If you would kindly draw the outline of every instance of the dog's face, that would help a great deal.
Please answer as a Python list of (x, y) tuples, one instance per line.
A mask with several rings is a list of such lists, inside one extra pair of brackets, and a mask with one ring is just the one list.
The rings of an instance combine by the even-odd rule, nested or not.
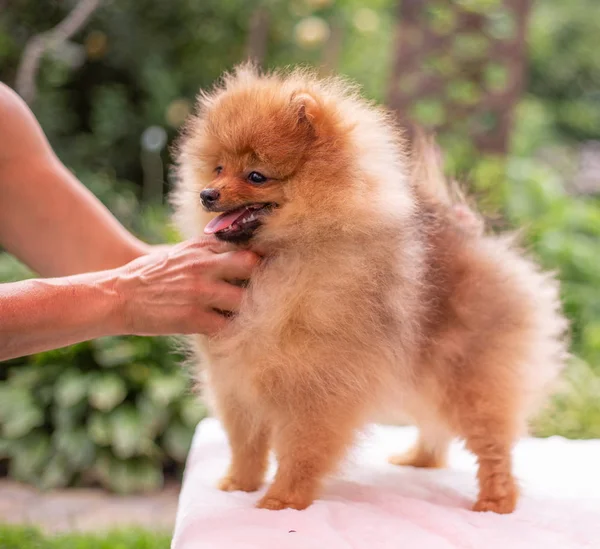
[[(322, 191), (316, 173), (321, 173), (318, 163), (324, 160), (316, 151), (315, 144), (323, 141), (324, 134), (332, 131), (332, 124), (317, 97), (309, 92), (287, 88), (277, 81), (266, 78), (257, 78), (250, 84), (233, 86), (205, 99), (200, 114), (190, 125), (187, 139), (184, 143), (184, 154), (193, 168), (192, 176), (199, 196), (199, 206), (206, 211), (220, 214), (209, 222), (203, 232), (231, 242), (244, 242), (250, 239), (258, 228), (276, 218), (291, 201), (307, 203)], [(311, 176), (307, 176), (307, 163), (312, 165)]]

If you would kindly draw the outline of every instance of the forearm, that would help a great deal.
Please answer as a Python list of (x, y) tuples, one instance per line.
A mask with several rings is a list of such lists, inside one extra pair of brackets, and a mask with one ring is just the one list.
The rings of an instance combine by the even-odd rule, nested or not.
[(149, 247), (135, 238), (119, 224), (103, 205), (55, 159), (44, 164), (36, 164), (12, 170), (5, 169), (0, 185), (0, 242), (5, 249), (43, 276), (62, 276), (114, 268), (122, 265), (149, 251)]
[(92, 194), (62, 164), (53, 152), (32, 113), (14, 92), (0, 83), (0, 194), (0, 245), (16, 256), (42, 276), (62, 276), (114, 268), (122, 265), (149, 251), (149, 247), (129, 233)]
[(110, 271), (52, 279), (36, 279), (20, 282), (0, 285), (0, 360), (3, 360), (65, 346), (90, 339), (120, 333), (123, 329), (119, 324), (121, 304), (120, 297), (114, 288), (114, 276)]

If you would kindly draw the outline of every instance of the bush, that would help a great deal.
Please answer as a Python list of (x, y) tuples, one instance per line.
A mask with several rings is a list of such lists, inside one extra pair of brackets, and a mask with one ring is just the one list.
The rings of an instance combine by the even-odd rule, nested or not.
[(178, 475), (186, 458), (194, 428), (205, 412), (198, 399), (189, 393), (187, 377), (180, 367), (181, 358), (165, 338), (110, 337), (7, 362), (0, 371), (4, 381), (0, 386), (0, 426), (2, 437), (0, 457), (8, 459), (8, 473), (13, 478), (45, 488), (50, 488), (75, 484), (99, 484), (113, 491), (122, 493), (152, 490), (162, 486), (164, 471)]
[(600, 354), (600, 272), (597, 267), (600, 254), (600, 199), (570, 196), (565, 190), (563, 178), (547, 164), (531, 158), (512, 157), (507, 164), (507, 182), (504, 188), (504, 212), (511, 226), (522, 227), (524, 238), (530, 250), (546, 269), (556, 271), (560, 280), (563, 308), (570, 321), (571, 351), (574, 355), (548, 408), (543, 411), (533, 423), (534, 434), (541, 436), (561, 435), (573, 438), (600, 438)]
[(600, 272), (598, 268), (598, 257), (600, 250), (600, 203), (598, 199), (573, 197), (566, 193), (557, 174), (546, 165), (527, 159), (515, 158), (508, 164), (509, 174), (505, 209), (511, 225), (523, 228), (531, 249), (547, 269), (557, 270), (561, 283), (564, 308), (572, 323), (572, 351), (585, 360), (600, 374), (600, 295), (597, 290), (600, 285)]

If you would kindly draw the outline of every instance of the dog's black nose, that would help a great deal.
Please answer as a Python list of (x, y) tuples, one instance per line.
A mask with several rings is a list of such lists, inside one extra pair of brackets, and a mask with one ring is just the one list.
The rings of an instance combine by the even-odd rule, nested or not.
[(201, 191), (200, 196), (202, 202), (204, 206), (208, 208), (213, 205), (219, 200), (220, 196), (220, 191), (216, 189), (205, 189)]

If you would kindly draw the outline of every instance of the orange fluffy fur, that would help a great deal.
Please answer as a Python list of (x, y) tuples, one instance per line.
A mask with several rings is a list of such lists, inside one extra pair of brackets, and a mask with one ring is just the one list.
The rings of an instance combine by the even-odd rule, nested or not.
[[(306, 71), (262, 75), (246, 65), (225, 76), (220, 86), (200, 97), (198, 114), (189, 121), (180, 144), (180, 182), (174, 198), (177, 224), (187, 237), (199, 236), (211, 215), (201, 210), (198, 191), (216, 185), (227, 208), (250, 202), (276, 202), (280, 207), (267, 217), (250, 244), (266, 255), (249, 284), (244, 305), (225, 331), (213, 338), (196, 337), (199, 356), (217, 412), (228, 434), (232, 453), (230, 468), (220, 483), (221, 490), (257, 490), (263, 481), (269, 450), (274, 450), (279, 464), (274, 481), (257, 506), (270, 509), (305, 508), (318, 496), (320, 483), (340, 462), (361, 428), (368, 423), (408, 417), (421, 429), (415, 449), (390, 459), (393, 463), (423, 467), (443, 467), (450, 440), (459, 436), (478, 458), (480, 491), (474, 510), (507, 513), (514, 510), (519, 490), (511, 471), (511, 448), (526, 429), (527, 419), (564, 362), (566, 323), (561, 315), (557, 283), (517, 249), (511, 236), (486, 236), (475, 214), (453, 203), (427, 142), (408, 156), (391, 115), (361, 99), (355, 89), (340, 79), (320, 80)], [(257, 169), (272, 179), (259, 188), (244, 181), (244, 173)], [(215, 180), (215, 166), (223, 166), (223, 173)]]

